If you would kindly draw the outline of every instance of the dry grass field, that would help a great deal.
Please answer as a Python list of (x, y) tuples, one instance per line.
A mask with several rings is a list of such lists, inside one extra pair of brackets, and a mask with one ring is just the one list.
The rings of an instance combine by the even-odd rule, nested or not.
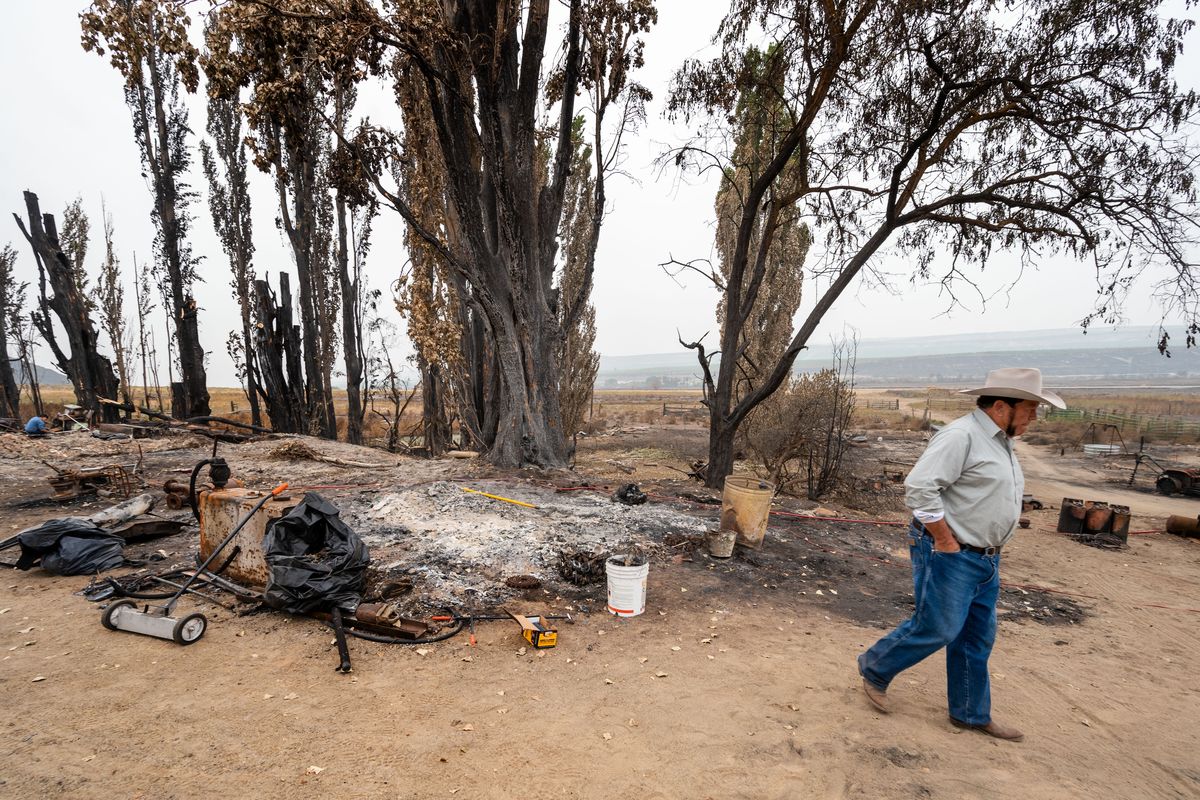
[[(681, 389), (642, 390), (634, 389), (596, 389), (584, 432), (590, 434), (633, 425), (649, 425), (657, 427), (705, 425), (706, 417), (699, 390)], [(859, 388), (854, 427), (865, 432), (891, 430), (920, 431), (927, 416), (932, 424), (941, 424), (969, 411), (974, 401), (953, 391), (934, 388)], [(1084, 390), (1063, 392), (1070, 409), (1152, 417), (1200, 423), (1200, 396), (1172, 390)], [(1087, 421), (1052, 419), (1040, 421), (1035, 437), (1039, 443), (1071, 444), (1090, 434)], [(249, 404), (241, 388), (218, 387), (209, 389), (213, 414), (249, 423)], [(365, 427), (368, 443), (382, 445), (392, 411), (390, 401), (376, 393), (368, 407)], [(69, 386), (42, 387), (42, 396), (48, 413), (53, 415), (75, 399)], [(400, 421), (402, 435), (419, 429), (421, 402), (419, 396), (411, 398)], [(335, 390), (335, 408), (339, 418), (339, 434), (345, 434), (346, 397), (344, 390)], [(1165, 435), (1151, 438), (1178, 444), (1193, 444), (1200, 440), (1195, 435)], [(872, 401), (899, 400), (898, 410), (871, 407)], [(159, 408), (155, 389), (150, 389), (150, 408)], [(22, 420), (34, 412), (28, 401), (22, 408)], [(1126, 431), (1131, 442), (1137, 443), (1137, 431)], [(138, 403), (143, 403), (140, 388), (135, 398)]]

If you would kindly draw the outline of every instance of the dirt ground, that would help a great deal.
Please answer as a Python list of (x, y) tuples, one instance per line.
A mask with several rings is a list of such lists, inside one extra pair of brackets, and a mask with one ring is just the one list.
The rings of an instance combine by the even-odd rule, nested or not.
[[(418, 648), (351, 640), (354, 672), (338, 675), (331, 633), (320, 622), (268, 612), (242, 616), (189, 599), (180, 608), (209, 614), (209, 633), (192, 647), (102, 629), (98, 607), (76, 594), (89, 580), (0, 570), (0, 797), (253, 797), (794, 798), (1200, 797), (1200, 758), (1194, 734), (1200, 707), (1193, 666), (1200, 653), (1200, 541), (1150, 534), (1132, 536), (1125, 551), (1095, 550), (1053, 532), (1061, 496), (1120, 500), (1048, 448), (1020, 447), (1031, 489), (1050, 504), (1005, 552), (999, 640), (992, 662), (995, 714), (1028, 734), (1018, 745), (951, 728), (945, 715), (943, 662), (934, 657), (899, 678), (892, 689), (896, 713), (878, 716), (862, 698), (853, 658), (911, 609), (911, 582), (903, 527), (780, 515), (773, 517), (764, 548), (718, 561), (689, 546), (718, 515), (702, 490), (679, 474), (698, 446), (694, 430), (675, 425), (665, 430), (630, 430), (584, 442), (576, 472), (501, 474), (472, 461), (423, 461), (308, 439), (313, 450), (371, 468), (271, 458), (273, 441), (222, 447), (235, 472), (259, 489), (281, 479), (320, 489), (367, 540), (376, 562), (412, 582), (412, 608), (477, 601), (573, 615), (552, 651), (523, 648), (513, 623), (480, 622), (474, 648), (465, 635)], [(40, 459), (87, 465), (137, 462), (132, 444), (72, 437), (44, 444), (0, 436), (0, 536), (57, 516), (91, 513), (106, 503), (37, 503), (49, 493)], [(634, 619), (605, 614), (603, 586), (573, 587), (554, 571), (559, 551), (576, 546), (616, 548), (632, 540), (652, 554), (647, 612)], [(206, 440), (184, 437), (142, 443), (148, 484), (178, 477), (210, 449)], [(1165, 513), (1200, 514), (1200, 501), (1128, 492), (1135, 531), (1160, 530)], [(127, 548), (130, 558), (163, 557), (145, 570), (189, 561), (196, 545), (193, 532)], [(635, 480), (654, 494), (646, 506), (626, 507), (609, 500), (612, 485)], [(465, 486), (533, 503), (531, 510), (456, 491)], [(534, 574), (542, 588), (508, 591), (504, 577)], [(883, 511), (889, 487), (870, 518), (897, 522), (903, 514)], [(830, 503), (840, 519), (868, 516), (856, 508)], [(785, 502), (778, 507), (801, 513), (814, 503)], [(865, 448), (859, 458), (887, 460)], [(588, 483), (603, 489), (563, 492)]]

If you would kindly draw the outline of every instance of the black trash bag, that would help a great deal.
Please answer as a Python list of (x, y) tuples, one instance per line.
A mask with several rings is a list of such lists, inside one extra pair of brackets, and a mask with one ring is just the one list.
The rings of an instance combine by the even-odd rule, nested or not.
[(351, 613), (358, 607), (365, 584), (365, 572), (371, 560), (366, 545), (339, 517), (339, 510), (316, 492), (308, 492), (301, 503), (269, 526), (263, 541), (263, 551), (270, 574), (263, 600), (273, 608), (295, 614), (332, 609), (335, 605)]
[(76, 575), (93, 574), (118, 567), (125, 563), (123, 552), (124, 539), (97, 526), (85, 518), (62, 518), (45, 522), (41, 526), (20, 533), (17, 538), (21, 549), (21, 554), (16, 564), (17, 569), (27, 570), (38, 564), (47, 571), (59, 575)]
[(627, 505), (639, 505), (647, 502), (647, 495), (639, 489), (638, 485), (633, 482), (620, 486), (613, 496), (613, 499)]

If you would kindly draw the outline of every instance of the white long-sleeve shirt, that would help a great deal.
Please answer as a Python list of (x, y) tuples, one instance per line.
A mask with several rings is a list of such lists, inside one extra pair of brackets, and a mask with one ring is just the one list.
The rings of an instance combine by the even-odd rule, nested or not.
[(906, 479), (906, 503), (919, 521), (926, 524), (944, 518), (961, 542), (981, 547), (1004, 545), (1011, 537), (1017, 526), (1022, 506), (1024, 477), (1013, 450), (1012, 441), (983, 410), (977, 410), (948, 424), (934, 436)]

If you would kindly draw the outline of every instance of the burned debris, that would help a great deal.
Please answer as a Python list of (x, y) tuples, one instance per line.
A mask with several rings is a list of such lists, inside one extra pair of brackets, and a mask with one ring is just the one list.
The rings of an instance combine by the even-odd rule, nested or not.
[(1057, 531), (1071, 536), (1077, 540), (1096, 547), (1111, 549), (1118, 549), (1125, 546), (1128, 538), (1130, 515), (1130, 510), (1128, 506), (1113, 504), (1102, 501), (1084, 501), (1064, 497), (1060, 510)]

